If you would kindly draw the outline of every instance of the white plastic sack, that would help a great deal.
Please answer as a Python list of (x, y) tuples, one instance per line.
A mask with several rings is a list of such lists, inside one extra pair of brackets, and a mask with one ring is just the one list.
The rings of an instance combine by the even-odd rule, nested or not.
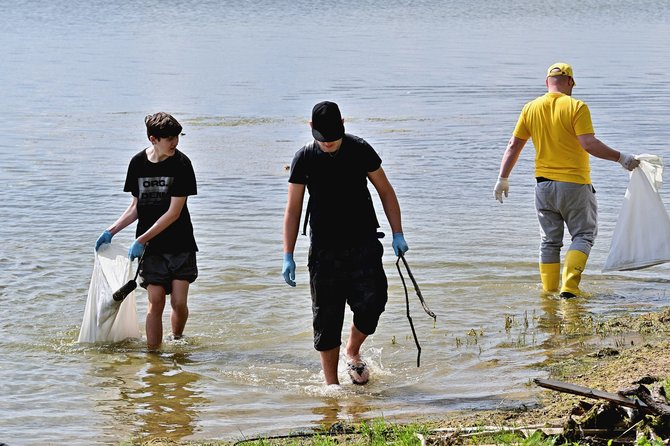
[(132, 278), (131, 263), (128, 257), (126, 249), (116, 244), (112, 243), (102, 246), (95, 255), (95, 261), (86, 305), (78, 342), (83, 343), (106, 342), (117, 342), (130, 338), (140, 338), (134, 290), (121, 302), (115, 302), (111, 295)]
[(630, 172), (630, 181), (624, 198), (624, 202), (618, 218), (609, 252), (603, 271), (621, 271), (641, 269), (670, 261), (670, 218), (663, 204), (659, 191), (662, 184), (662, 175), (663, 167), (661, 157), (646, 154), (636, 156), (640, 161), (639, 167)]

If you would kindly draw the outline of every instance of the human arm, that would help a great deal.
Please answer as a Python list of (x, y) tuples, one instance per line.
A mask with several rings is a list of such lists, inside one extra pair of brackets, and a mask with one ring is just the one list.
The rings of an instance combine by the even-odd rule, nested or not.
[(499, 174), (499, 177), (504, 178), (508, 178), (510, 175), (527, 141), (527, 140), (512, 136), (509, 141), (501, 162)]
[(137, 206), (138, 198), (133, 196), (131, 203), (118, 219), (100, 235), (96, 242), (95, 250), (98, 250), (102, 244), (111, 243), (112, 237), (130, 224), (137, 220)]
[(128, 252), (129, 257), (131, 261), (137, 258), (141, 257), (147, 243), (163, 231), (178, 219), (186, 202), (187, 196), (176, 197), (178, 196), (171, 196), (170, 203), (168, 210), (146, 231), (137, 238), (131, 245)]
[(494, 188), (494, 196), (498, 201), (503, 202), (503, 193), (506, 198), (509, 192), (509, 181), (508, 179), (527, 141), (527, 140), (512, 136), (509, 141), (501, 162), (498, 179)]
[(634, 155), (620, 152), (611, 148), (607, 145), (599, 140), (593, 133), (589, 133), (576, 136), (580, 144), (590, 155), (606, 160), (618, 162), (627, 170), (632, 170), (639, 165), (639, 160), (635, 159)]
[(113, 236), (129, 225), (136, 221), (138, 217), (137, 206), (138, 202), (138, 198), (133, 196), (130, 204), (128, 207), (116, 221), (116, 222), (107, 229)]
[(283, 253), (284, 259), (282, 273), (285, 280), (290, 286), (295, 286), (295, 271), (296, 267), (293, 259), (293, 255), (298, 235), (305, 189), (305, 184), (289, 183), (288, 192), (283, 225)]
[(401, 213), (399, 203), (396, 194), (385, 173), (382, 167), (368, 173), (368, 178), (375, 188), (381, 200), (384, 211), (392, 230), (393, 238), (393, 248), (396, 255), (398, 256), (407, 252), (408, 248), (407, 244), (404, 239), (401, 218)]
[(186, 196), (171, 196), (170, 203), (168, 210), (146, 231), (138, 237), (136, 241), (144, 246), (150, 241), (176, 221), (177, 221), (185, 205), (187, 198)]

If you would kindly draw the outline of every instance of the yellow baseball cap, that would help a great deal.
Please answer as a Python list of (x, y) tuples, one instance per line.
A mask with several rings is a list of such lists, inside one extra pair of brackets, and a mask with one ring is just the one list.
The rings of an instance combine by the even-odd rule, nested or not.
[(561, 62), (557, 62), (550, 66), (547, 71), (547, 77), (560, 76), (560, 75), (567, 76), (571, 77), (573, 79), (573, 83), (576, 85), (574, 81), (573, 70), (569, 64)]

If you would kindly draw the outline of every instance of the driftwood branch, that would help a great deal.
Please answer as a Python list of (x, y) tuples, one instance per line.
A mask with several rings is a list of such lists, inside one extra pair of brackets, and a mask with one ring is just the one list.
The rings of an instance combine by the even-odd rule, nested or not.
[(618, 405), (637, 409), (649, 413), (658, 413), (647, 405), (644, 400), (638, 401), (628, 398), (621, 394), (602, 391), (556, 380), (542, 379), (534, 379), (535, 384), (541, 387), (561, 392), (597, 399), (603, 399)]
[(619, 394), (626, 397), (629, 396), (635, 396), (647, 406), (655, 414), (670, 417), (670, 406), (659, 401), (652, 395), (648, 388), (643, 385), (638, 385), (637, 387), (626, 389), (619, 391)]

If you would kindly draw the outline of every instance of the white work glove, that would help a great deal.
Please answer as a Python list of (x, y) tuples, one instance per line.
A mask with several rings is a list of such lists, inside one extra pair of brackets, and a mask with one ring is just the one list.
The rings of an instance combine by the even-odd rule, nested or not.
[(634, 170), (639, 165), (640, 161), (635, 158), (635, 155), (622, 152), (620, 152), (620, 156), (618, 162), (621, 166), (629, 171)]
[(507, 199), (509, 190), (509, 182), (508, 178), (499, 177), (495, 185), (494, 190), (494, 195), (495, 199), (502, 203), (503, 203), (503, 193)]

